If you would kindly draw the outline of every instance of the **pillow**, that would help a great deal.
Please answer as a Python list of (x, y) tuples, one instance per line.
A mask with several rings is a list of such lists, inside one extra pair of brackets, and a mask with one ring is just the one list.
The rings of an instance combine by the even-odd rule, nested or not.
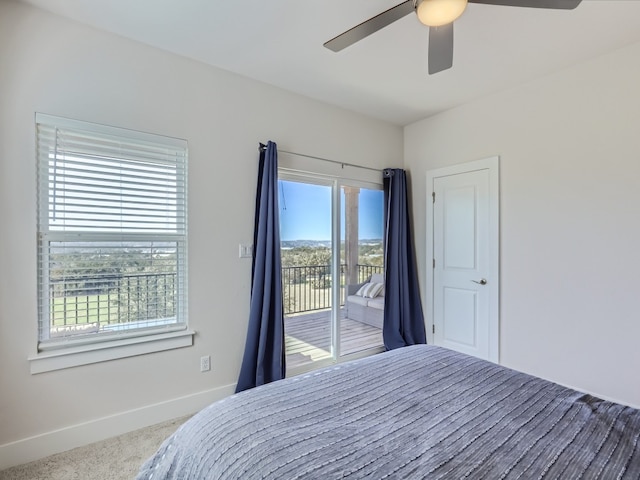
[(385, 284), (379, 283), (365, 283), (356, 293), (356, 295), (368, 298), (373, 298), (377, 296), (382, 290)]

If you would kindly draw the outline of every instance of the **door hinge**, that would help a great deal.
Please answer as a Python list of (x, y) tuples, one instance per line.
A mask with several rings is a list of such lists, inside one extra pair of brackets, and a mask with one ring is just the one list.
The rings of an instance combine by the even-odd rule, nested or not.
[(434, 192), (432, 192), (432, 195), (433, 203), (435, 203), (436, 193)]
[(432, 334), (435, 334), (435, 324), (432, 324)]

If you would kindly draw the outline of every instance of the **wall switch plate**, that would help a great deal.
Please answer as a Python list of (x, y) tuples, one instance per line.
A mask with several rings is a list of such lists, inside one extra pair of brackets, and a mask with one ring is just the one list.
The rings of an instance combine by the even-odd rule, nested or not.
[(253, 245), (251, 244), (240, 244), (239, 247), (239, 257), (242, 258), (252, 258), (253, 252)]
[(200, 360), (200, 371), (203, 372), (208, 371), (211, 369), (210, 356), (202, 356)]

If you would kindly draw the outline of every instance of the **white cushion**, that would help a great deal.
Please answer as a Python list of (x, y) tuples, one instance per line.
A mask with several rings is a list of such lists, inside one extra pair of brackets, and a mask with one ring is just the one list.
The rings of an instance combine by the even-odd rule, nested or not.
[(368, 302), (368, 306), (375, 309), (384, 310), (384, 297), (375, 297), (377, 298), (370, 299)]
[(372, 298), (376, 297), (383, 288), (384, 287), (383, 283), (375, 283), (371, 282), (369, 283), (365, 283), (356, 293), (357, 296)]
[(347, 297), (347, 301), (366, 307), (370, 299), (355, 295), (350, 295)]
[(384, 284), (384, 275), (380, 273), (376, 273), (372, 274), (370, 281), (372, 283), (380, 283)]

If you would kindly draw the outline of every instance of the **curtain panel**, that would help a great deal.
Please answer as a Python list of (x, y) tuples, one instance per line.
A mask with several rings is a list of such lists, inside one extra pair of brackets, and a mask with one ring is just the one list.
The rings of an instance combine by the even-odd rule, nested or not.
[(383, 174), (383, 182), (386, 208), (385, 249), (385, 298), (383, 332), (383, 338), (386, 349), (389, 350), (410, 345), (426, 343), (426, 334), (418, 280), (417, 269), (409, 211), (406, 172), (401, 169), (384, 169)]
[(251, 300), (247, 336), (243, 360), (236, 391), (239, 392), (280, 379), (285, 377), (284, 323), (278, 203), (278, 172), (277, 147), (274, 142), (269, 141), (266, 146), (261, 145), (256, 199), (253, 252)]

